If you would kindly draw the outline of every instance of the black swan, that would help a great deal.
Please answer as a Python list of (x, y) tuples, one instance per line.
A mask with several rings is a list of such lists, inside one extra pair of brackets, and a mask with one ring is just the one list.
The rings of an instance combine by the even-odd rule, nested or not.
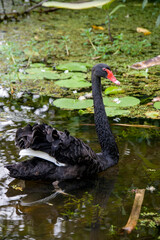
[(16, 133), (16, 144), (20, 149), (20, 156), (31, 156), (34, 158), (15, 164), (6, 165), (11, 177), (26, 180), (45, 180), (52, 181), (74, 179), (88, 178), (117, 164), (119, 159), (119, 151), (110, 127), (103, 103), (101, 85), (101, 77), (107, 78), (119, 86), (120, 83), (114, 76), (109, 66), (105, 64), (97, 64), (92, 69), (92, 91), (94, 103), (94, 115), (96, 130), (102, 151), (101, 153), (96, 153), (85, 143), (79, 139), (74, 137), (66, 130), (63, 132), (57, 130), (46, 124), (42, 124), (28, 125), (23, 128), (19, 128)]

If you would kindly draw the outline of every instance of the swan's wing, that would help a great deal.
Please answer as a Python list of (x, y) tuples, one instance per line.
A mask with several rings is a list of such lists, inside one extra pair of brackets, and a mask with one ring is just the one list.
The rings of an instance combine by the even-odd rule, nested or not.
[[(18, 129), (16, 135), (16, 144), (19, 148), (24, 150), (20, 151), (21, 155), (29, 155), (29, 151), (31, 150), (30, 154), (33, 156), (40, 157), (48, 161), (52, 161), (50, 157), (54, 158), (57, 164), (53, 161), (58, 167), (62, 164), (68, 165), (69, 164), (73, 165), (77, 164), (81, 164), (90, 165), (92, 161), (95, 161), (97, 157), (93, 150), (89, 146), (79, 139), (71, 136), (68, 131), (59, 131), (46, 124), (35, 124), (34, 126), (28, 125), (26, 127)], [(38, 151), (43, 152), (43, 156), (37, 155)]]

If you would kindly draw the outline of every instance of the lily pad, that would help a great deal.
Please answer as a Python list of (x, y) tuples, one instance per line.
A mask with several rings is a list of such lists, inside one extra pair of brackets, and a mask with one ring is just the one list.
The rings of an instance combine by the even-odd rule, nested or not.
[(43, 74), (43, 73), (48, 71), (52, 72), (50, 68), (45, 68), (47, 67), (43, 68), (30, 68), (26, 69), (26, 72), (30, 74)]
[(29, 67), (34, 68), (45, 68), (47, 66), (45, 64), (41, 63), (34, 63), (29, 65), (31, 66)]
[(153, 118), (157, 119), (155, 118), (160, 117), (160, 113), (156, 111), (149, 111), (144, 114), (149, 118), (152, 118), (155, 119)]
[(105, 97), (103, 98), (104, 104), (105, 106), (114, 107), (119, 107), (117, 108), (124, 107), (131, 107), (139, 104), (140, 102), (140, 100), (139, 99), (134, 97), (133, 97), (128, 96), (119, 98), (113, 97), (115, 98), (111, 97), (113, 98)]
[(69, 72), (65, 73), (66, 72), (59, 74), (61, 81), (63, 79), (67, 79), (71, 78), (74, 79), (72, 78), (76, 79), (74, 78), (81, 79), (85, 79), (86, 75), (85, 73), (79, 72)]
[(130, 111), (128, 110), (121, 109), (113, 107), (106, 107), (105, 109), (107, 116), (111, 116), (110, 117), (121, 115), (122, 116), (126, 116), (130, 114)]
[(50, 70), (50, 68), (29, 68), (31, 69), (27, 69), (26, 71), (30, 76), (31, 80), (33, 76), (34, 79), (43, 79), (43, 78), (51, 80), (55, 80), (60, 78), (60, 75), (59, 74), (55, 72)]
[(80, 100), (76, 99), (62, 98), (60, 99), (58, 99), (53, 102), (53, 104), (57, 107), (65, 109), (73, 109), (71, 110), (78, 109), (83, 109), (88, 108), (93, 106), (93, 101), (90, 99)]
[(156, 102), (155, 101), (154, 106), (156, 109), (160, 109), (160, 102)]
[(56, 80), (60, 78), (59, 74), (51, 71), (45, 71), (47, 72), (43, 72), (43, 76), (45, 79), (52, 80)]
[(113, 94), (111, 95), (117, 94), (124, 93), (124, 89), (114, 86), (110, 86), (112, 87), (107, 87), (109, 88), (105, 89), (105, 94), (108, 95)]
[(91, 83), (84, 80), (79, 80), (72, 78), (74, 79), (64, 80), (60, 80), (55, 82), (55, 84), (56, 84), (61, 87), (72, 88), (70, 89), (82, 88), (86, 88), (91, 86)]
[(9, 81), (11, 82), (15, 82), (21, 80), (21, 81), (30, 79), (34, 80), (39, 79), (43, 79), (43, 78), (42, 74), (37, 74), (39, 75), (35, 74), (31, 74), (17, 73), (10, 73), (12, 74), (8, 74), (4, 76), (4, 79)]
[(61, 70), (65, 71), (63, 70), (74, 71), (83, 72), (87, 72), (87, 64), (84, 63), (73, 62), (69, 63), (59, 64), (56, 68), (57, 70)]

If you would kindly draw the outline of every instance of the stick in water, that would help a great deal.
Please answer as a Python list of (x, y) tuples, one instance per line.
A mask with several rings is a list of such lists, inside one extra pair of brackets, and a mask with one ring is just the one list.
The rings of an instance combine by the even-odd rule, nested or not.
[(139, 218), (140, 213), (142, 204), (143, 202), (145, 191), (145, 189), (137, 189), (136, 192), (134, 202), (130, 216), (127, 223), (122, 229), (123, 230), (127, 232), (127, 233), (131, 233), (134, 228), (136, 227), (137, 223), (137, 222)]

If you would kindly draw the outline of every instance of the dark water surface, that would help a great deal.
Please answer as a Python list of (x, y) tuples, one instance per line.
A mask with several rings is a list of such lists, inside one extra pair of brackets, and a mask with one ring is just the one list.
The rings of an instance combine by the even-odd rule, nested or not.
[[(95, 131), (93, 115), (78, 116), (80, 114), (57, 109), (52, 106), (52, 99), (37, 96), (39, 95), (29, 96), (25, 95), (17, 100), (9, 99), (1, 103), (0, 142), (1, 147), (0, 154), (0, 239), (26, 239), (30, 240), (39, 239), (101, 239), (159, 239), (159, 229), (154, 223), (153, 216), (160, 217), (160, 203), (159, 199), (160, 193), (159, 185), (160, 171), (160, 142), (159, 129), (112, 126), (113, 132), (117, 138), (120, 154), (119, 165), (102, 173), (94, 180), (64, 182), (60, 184), (61, 189), (67, 194), (60, 193), (60, 189), (56, 193), (53, 184), (15, 180), (9, 177), (4, 167), (5, 164), (20, 161), (17, 149), (14, 142), (15, 134), (17, 128), (24, 125), (29, 122), (31, 123), (36, 121), (40, 122), (44, 121), (49, 124), (53, 125), (60, 130), (68, 129), (71, 134), (82, 139), (86, 142), (96, 151), (100, 151), (100, 148)], [(134, 189), (146, 189), (143, 205), (141, 212), (150, 214), (146, 223), (142, 227), (142, 222), (138, 222), (138, 227), (128, 236), (118, 234), (121, 228), (127, 223), (132, 207), (134, 199)], [(110, 120), (110, 124), (115, 123), (150, 124), (158, 126), (160, 122), (156, 121), (149, 122), (142, 120), (134, 120), (114, 118)], [(139, 218), (145, 220), (143, 216)]]

